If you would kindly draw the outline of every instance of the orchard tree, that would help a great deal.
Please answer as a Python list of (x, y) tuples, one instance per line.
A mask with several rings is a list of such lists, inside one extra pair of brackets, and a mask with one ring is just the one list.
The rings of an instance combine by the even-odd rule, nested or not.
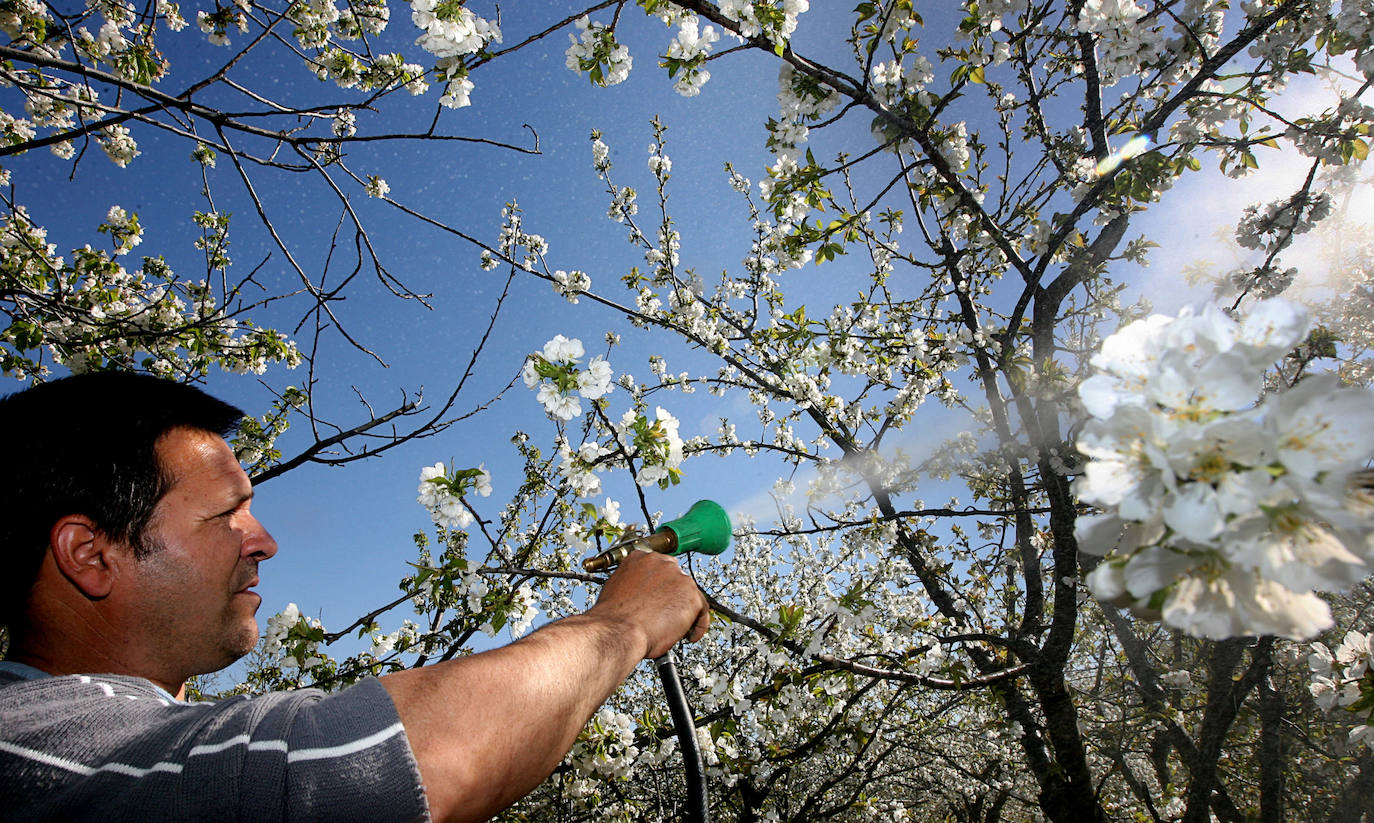
[[(259, 199), (259, 219), (294, 279), (250, 293), (266, 275), (228, 276), (227, 220), (210, 205), (195, 218), (208, 277), (184, 281), (152, 257), (132, 274), (117, 262), (142, 236), (137, 216), (112, 209), (101, 229), (113, 249), (58, 256), (12, 194), (5, 229), (6, 372), (40, 380), (49, 368), (134, 367), (196, 380), (212, 367), (252, 370), (313, 355), (246, 320), (267, 303), (290, 302), (318, 330), (347, 335), (331, 307), (365, 269), (403, 299), (423, 299), (393, 276), (348, 198), (360, 191), (474, 246), (483, 267), (548, 282), (580, 310), (621, 321), (656, 352), (641, 364), (615, 331), (604, 340), (534, 339), (511, 403), (542, 404), (548, 428), (514, 433), (512, 469), (440, 463), (420, 471), (419, 500), (433, 519), (397, 598), (332, 631), (293, 607), (273, 618), (243, 689), (344, 685), (367, 675), (469, 653), (476, 640), (574, 610), (599, 580), (578, 570), (579, 556), (657, 518), (650, 497), (720, 460), (774, 468), (776, 518), (737, 517), (732, 561), (695, 568), (718, 618), (710, 637), (683, 654), (720, 819), (1357, 820), (1374, 798), (1370, 457), (1374, 455), (1369, 244), (1350, 208), (1368, 152), (1374, 9), (1368, 2), (1175, 0), (968, 0), (954, 14), (905, 0), (859, 3), (845, 29), (809, 30), (806, 0), (605, 2), (513, 35), (478, 4), (411, 2), (422, 58), (382, 50), (391, 11), (383, 2), (245, 3), (190, 13), (172, 4), (99, 3), (67, 15), (39, 4), (0, 4), (10, 102), (3, 130), (11, 152), (99, 148), (117, 164), (135, 162), (139, 129), (178, 134), (201, 163), (230, 162), (250, 193), (255, 173), (312, 173), (340, 202), (344, 277), (300, 265)], [(671, 208), (673, 124), (655, 120), (645, 168), (613, 166), (609, 131), (590, 134), (588, 174), (602, 181), (612, 237), (628, 240), (620, 272), (589, 274), (575, 252), (552, 248), (513, 203), (490, 241), (393, 198), (384, 179), (350, 167), (344, 148), (363, 140), (463, 142), (432, 123), (364, 133), (354, 113), (438, 86), (440, 108), (468, 105), (484, 65), (521, 58), (554, 34), (567, 35), (566, 65), (602, 87), (624, 81), (637, 54), (653, 54), (676, 91), (691, 97), (753, 51), (777, 63), (778, 112), (767, 114), (768, 169), (724, 168), (751, 239), (733, 270), (705, 275)], [(681, 801), (671, 727), (650, 682), (634, 679), (593, 719), (560, 770), (508, 819), (667, 819)], [(1233, 233), (1242, 264), (1200, 273), (1214, 285), (1211, 301), (1169, 316), (1123, 298), (1135, 269), (1173, 239), (1141, 231), (1181, 181), (1264, 177), (1279, 157), (1301, 157), (1307, 171), (1288, 192), (1248, 208)], [(262, 478), (310, 460), (351, 460), (442, 429), (458, 416), (462, 384), (409, 430), (377, 427), (420, 412), (414, 403), (332, 428), (313, 413), (310, 379), (244, 430), (245, 459)], [(236, 82), (234, 68), (271, 47), (339, 86), (338, 98), (294, 108)], [(172, 36), (245, 44), (178, 95), (155, 43)], [(699, 390), (724, 399), (716, 432), (684, 432), (678, 418)], [(1331, 278), (1287, 264), (1301, 235), (1323, 236)], [(308, 420), (315, 441), (285, 459), (273, 439), (290, 420)], [(641, 11), (669, 26), (667, 42), (632, 42), (626, 20)], [(328, 644), (359, 631), (371, 649), (334, 657)], [(843, 286), (844, 299), (801, 278), (816, 265)]]

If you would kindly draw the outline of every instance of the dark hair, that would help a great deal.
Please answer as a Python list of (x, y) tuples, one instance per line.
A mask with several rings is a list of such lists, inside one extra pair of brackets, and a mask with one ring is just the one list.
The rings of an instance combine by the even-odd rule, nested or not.
[(11, 626), (23, 614), (54, 523), (67, 514), (82, 514), (92, 519), (102, 534), (146, 552), (142, 537), (156, 504), (170, 484), (158, 463), (154, 445), (165, 432), (178, 427), (190, 427), (227, 436), (245, 414), (195, 387), (146, 375), (123, 372), (97, 372), (58, 379), (0, 398), (0, 429), (6, 441), (0, 468), (0, 543), (6, 573), (0, 575), (0, 625)]

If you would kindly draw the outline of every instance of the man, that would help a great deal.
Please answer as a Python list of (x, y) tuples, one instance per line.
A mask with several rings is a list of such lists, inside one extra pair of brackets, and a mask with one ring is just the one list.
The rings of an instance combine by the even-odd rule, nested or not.
[(517, 800), (552, 772), (588, 718), (643, 658), (663, 655), (679, 638), (700, 639), (710, 618), (704, 599), (671, 558), (635, 552), (612, 574), (593, 606), (501, 649), (369, 680), (330, 696), (311, 690), (203, 703), (180, 703), (187, 678), (223, 668), (256, 644), (259, 566), (278, 551), (274, 540), (251, 513), (253, 488), (223, 438), (243, 414), (192, 387), (144, 376), (103, 372), (58, 380), (0, 399), (0, 430), (6, 433), (0, 537), (6, 571), (0, 578), (0, 620), (11, 632), (7, 660), (0, 663), (0, 819), (144, 819), (484, 820)]

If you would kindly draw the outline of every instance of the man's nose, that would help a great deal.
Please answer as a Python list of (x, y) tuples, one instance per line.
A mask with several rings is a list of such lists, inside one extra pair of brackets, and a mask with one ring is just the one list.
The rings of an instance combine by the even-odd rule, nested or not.
[(278, 547), (275, 540), (256, 518), (252, 518), (252, 523), (243, 541), (242, 550), (242, 555), (253, 557), (260, 561), (272, 558), (277, 552)]

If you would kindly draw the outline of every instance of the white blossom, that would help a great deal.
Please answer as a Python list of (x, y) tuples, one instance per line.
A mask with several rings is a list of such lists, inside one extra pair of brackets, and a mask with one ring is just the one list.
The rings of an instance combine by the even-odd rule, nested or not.
[(386, 197), (390, 190), (389, 184), (381, 177), (374, 175), (369, 175), (365, 187), (365, 192), (369, 197), (380, 198)]
[(1310, 375), (1292, 388), (1256, 401), (1265, 368), (1305, 337), (1306, 314), (1283, 300), (1261, 301), (1240, 324), (1216, 310), (1185, 311), (1175, 318), (1155, 316), (1131, 324), (1107, 339), (1091, 362), (1098, 372), (1080, 385), (1079, 395), (1091, 417), (1078, 438), (1078, 449), (1088, 460), (1074, 487), (1080, 498), (1105, 512), (1081, 517), (1075, 529), (1081, 550), (1094, 554), (1116, 551), (1088, 579), (1099, 598), (1158, 608), (1165, 622), (1210, 638), (1269, 633), (1305, 639), (1330, 626), (1329, 608), (1313, 591), (1340, 591), (1369, 574), (1374, 555), (1370, 540), (1374, 525), (1353, 506), (1346, 481), (1374, 452), (1374, 398), (1367, 391), (1340, 387), (1332, 375)]
[(604, 24), (592, 21), (585, 14), (575, 24), (581, 35), (569, 34), (571, 44), (565, 53), (565, 62), (568, 69), (577, 72), (587, 71), (594, 84), (604, 86), (616, 85), (624, 81), (632, 70), (633, 60), (627, 47), (617, 42), (611, 29)]
[(529, 355), (522, 368), (522, 377), (526, 387), (536, 391), (536, 397), (550, 416), (565, 422), (582, 414), (581, 399), (596, 400), (611, 392), (613, 375), (610, 363), (600, 356), (592, 358), (585, 370), (579, 367), (585, 351), (580, 340), (557, 334), (545, 344), (541, 352)]

